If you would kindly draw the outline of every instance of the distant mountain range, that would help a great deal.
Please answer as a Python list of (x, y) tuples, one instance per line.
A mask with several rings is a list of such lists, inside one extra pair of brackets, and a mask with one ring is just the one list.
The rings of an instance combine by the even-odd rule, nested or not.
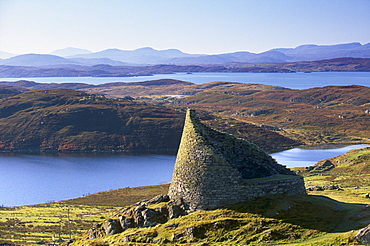
[[(340, 71), (355, 72), (357, 71), (370, 72), (370, 58), (336, 58), (323, 60), (302, 62), (280, 63), (254, 64), (235, 64), (231, 65), (227, 64), (221, 65), (177, 65), (165, 64), (138, 66), (115, 66), (104, 64), (93, 65), (85, 66), (73, 64), (69, 64), (67, 59), (51, 55), (42, 55), (43, 59), (37, 60), (39, 64), (45, 66), (26, 66), (0, 65), (0, 78), (15, 78), (38, 77), (121, 77), (144, 76), (148, 76), (156, 74), (181, 73), (216, 72), (242, 72), (265, 73), (283, 73), (306, 72), (317, 72)], [(115, 62), (107, 58), (96, 58), (96, 60), (102, 61)], [(51, 61), (59, 62), (59, 65), (44, 65), (53, 63)], [(9, 60), (15, 61), (19, 57), (15, 57)], [(30, 58), (32, 58), (32, 55), (24, 55)], [(87, 58), (75, 58), (83, 60)], [(92, 58), (91, 62), (95, 61)]]
[(293, 48), (279, 48), (260, 53), (253, 53), (244, 51), (229, 53), (211, 55), (199, 54), (188, 54), (176, 49), (158, 50), (148, 47), (132, 50), (109, 49), (98, 52), (92, 52), (84, 49), (72, 48), (72, 47), (55, 51), (50, 54), (26, 54), (14, 56), (8, 53), (0, 52), (0, 65), (21, 66), (67, 66), (74, 65), (91, 66), (99, 64), (105, 64), (113, 66), (138, 65), (170, 64), (175, 65), (214, 65), (258, 63), (279, 63), (320, 60), (345, 57), (360, 58), (370, 58), (370, 43), (363, 45), (359, 43), (347, 43), (349, 44), (325, 45), (304, 45)]

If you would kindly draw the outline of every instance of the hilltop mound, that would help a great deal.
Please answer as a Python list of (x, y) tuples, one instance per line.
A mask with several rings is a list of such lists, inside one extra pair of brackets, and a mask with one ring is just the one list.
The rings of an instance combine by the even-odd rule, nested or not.
[[(166, 202), (157, 203), (153, 200), (143, 200), (131, 206), (122, 209), (112, 216), (97, 224), (87, 232), (69, 241), (64, 245), (152, 245), (156, 244), (177, 245), (270, 245), (302, 243), (304, 245), (313, 245), (309, 243), (317, 245), (346, 245), (350, 243), (354, 243), (353, 234), (346, 232), (362, 227), (360, 222), (353, 223), (352, 217), (362, 212), (368, 212), (364, 204), (347, 204), (317, 196), (297, 195), (293, 196), (271, 195), (219, 209), (207, 211), (202, 210), (173, 219), (168, 216), (158, 217), (159, 213), (153, 211), (164, 211), (173, 204)], [(153, 226), (144, 226), (140, 228), (133, 228), (127, 222), (131, 221), (140, 216), (153, 221), (157, 219), (163, 221)], [(109, 192), (100, 195), (106, 199)], [(344, 227), (337, 228), (342, 223)], [(113, 229), (117, 232), (112, 235)]]

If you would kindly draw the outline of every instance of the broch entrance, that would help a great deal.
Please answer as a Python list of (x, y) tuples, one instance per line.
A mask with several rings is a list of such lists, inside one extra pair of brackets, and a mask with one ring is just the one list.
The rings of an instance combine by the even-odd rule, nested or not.
[(189, 212), (201, 209), (215, 209), (229, 204), (233, 204), (270, 194), (284, 193), (288, 195), (301, 194), (306, 194), (303, 178), (278, 163), (264, 151), (255, 145), (245, 140), (237, 138), (231, 135), (217, 131), (208, 127), (201, 123), (194, 110), (187, 110), (185, 122), (180, 145), (177, 156), (169, 193), (171, 200), (181, 201)]

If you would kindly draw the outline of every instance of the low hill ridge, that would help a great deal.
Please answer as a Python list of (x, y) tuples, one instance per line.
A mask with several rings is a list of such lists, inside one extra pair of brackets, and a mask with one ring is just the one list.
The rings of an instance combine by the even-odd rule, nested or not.
[(36, 151), (141, 151), (176, 149), (179, 142), (183, 120), (180, 112), (161, 106), (149, 105), (142, 102), (136, 102), (129, 99), (108, 99), (103, 96), (85, 93), (68, 89), (52, 89), (50, 90), (37, 90), (21, 93), (2, 100), (0, 106), (0, 151), (11, 151), (15, 150)]

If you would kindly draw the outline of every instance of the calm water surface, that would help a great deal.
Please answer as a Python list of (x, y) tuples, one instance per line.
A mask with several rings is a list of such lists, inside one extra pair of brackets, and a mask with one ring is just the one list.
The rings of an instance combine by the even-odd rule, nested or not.
[(356, 145), (346, 146), (339, 147), (335, 145), (331, 146), (327, 146), (304, 148), (295, 148), (271, 154), (272, 157), (279, 163), (285, 165), (290, 168), (299, 167), (306, 167), (314, 165), (317, 162), (321, 160), (331, 158), (343, 154), (352, 149), (357, 149), (362, 148), (369, 147), (370, 145), (364, 144), (360, 144)]
[(49, 155), (23, 154), (0, 154), (0, 155), (0, 205), (11, 206), (44, 203), (50, 201), (56, 201), (79, 197), (91, 193), (113, 189), (159, 184), (163, 182), (170, 183), (175, 159), (174, 155), (150, 155), (106, 154), (59, 154)]
[[(175, 161), (175, 155), (154, 155), (104, 154), (43, 154), (39, 155), (33, 154), (11, 154), (1, 153), (0, 158), (0, 205), (9, 206), (14, 206), (43, 203), (51, 201), (57, 201), (79, 197), (91, 193), (113, 189), (151, 185), (170, 182)], [(366, 147), (370, 145), (353, 145), (339, 148), (321, 149), (303, 149), (297, 148), (271, 154), (280, 163), (292, 167), (310, 166), (320, 160), (340, 155), (351, 149)]]
[(247, 83), (256, 83), (268, 85), (279, 86), (294, 89), (303, 89), (333, 85), (357, 85), (370, 86), (370, 72), (314, 72), (312, 73), (198, 73), (188, 74), (184, 73), (168, 74), (158, 74), (151, 76), (127, 77), (52, 77), (30, 78), (0, 78), (0, 81), (17, 81), (23, 79), (43, 83), (84, 83), (96, 85), (101, 84), (115, 82), (135, 82), (160, 79), (174, 79), (192, 82), (198, 84), (206, 83), (216, 81), (225, 81)]

